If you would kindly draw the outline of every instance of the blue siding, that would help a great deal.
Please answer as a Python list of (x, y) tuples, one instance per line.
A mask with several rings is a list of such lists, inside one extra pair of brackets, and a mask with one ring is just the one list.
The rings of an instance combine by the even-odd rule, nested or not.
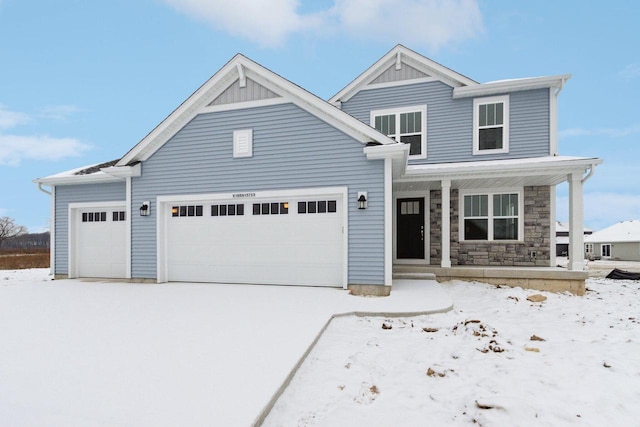
[[(132, 277), (137, 278), (156, 278), (156, 197), (162, 195), (259, 191), (334, 186), (349, 186), (349, 261), (348, 282), (356, 284), (384, 284), (384, 212), (383, 201), (384, 166), (382, 161), (367, 161), (363, 153), (363, 145), (323, 121), (292, 104), (281, 104), (249, 109), (202, 114), (196, 117), (142, 165), (142, 176), (132, 179), (132, 206), (137, 206), (146, 200), (152, 200), (152, 217), (132, 216)], [(232, 137), (233, 130), (253, 128), (253, 158), (233, 158)], [(369, 199), (368, 210), (358, 210), (356, 204), (357, 191), (367, 191)]]
[(68, 238), (69, 234), (68, 225), (68, 207), (70, 203), (93, 202), (122, 201), (126, 201), (126, 186), (124, 182), (80, 185), (56, 186), (55, 191), (55, 263), (54, 274), (68, 274)]
[(510, 152), (506, 154), (473, 156), (473, 98), (452, 99), (453, 88), (441, 82), (429, 82), (392, 87), (366, 90), (361, 91), (348, 101), (342, 104), (342, 109), (365, 123), (370, 124), (370, 111), (374, 110), (427, 104), (427, 159), (411, 160), (412, 164), (474, 161), (545, 156), (549, 155), (549, 90), (543, 89), (510, 93)]

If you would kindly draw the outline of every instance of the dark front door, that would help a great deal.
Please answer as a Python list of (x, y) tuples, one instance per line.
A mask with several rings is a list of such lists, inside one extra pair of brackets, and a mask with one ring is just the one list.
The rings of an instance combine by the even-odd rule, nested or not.
[(424, 210), (424, 198), (405, 198), (401, 199), (397, 199), (397, 210), (396, 214), (397, 220), (397, 259), (425, 259), (424, 226), (425, 219)]

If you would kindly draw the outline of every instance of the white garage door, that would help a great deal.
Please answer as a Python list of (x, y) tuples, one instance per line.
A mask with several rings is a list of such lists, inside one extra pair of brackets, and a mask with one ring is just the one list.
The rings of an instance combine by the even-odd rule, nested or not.
[(172, 204), (167, 204), (167, 277), (170, 281), (270, 284), (328, 286), (342, 286), (344, 245), (342, 196), (313, 196), (309, 197), (285, 197), (244, 201), (233, 200)]
[(77, 235), (76, 258), (78, 277), (97, 278), (126, 278), (126, 220), (124, 207), (109, 208), (90, 208), (78, 210), (76, 223)]

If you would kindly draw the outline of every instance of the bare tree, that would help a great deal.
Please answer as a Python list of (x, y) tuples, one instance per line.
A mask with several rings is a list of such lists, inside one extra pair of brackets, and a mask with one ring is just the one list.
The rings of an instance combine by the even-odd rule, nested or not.
[(20, 225), (16, 225), (13, 219), (5, 216), (0, 218), (0, 248), (5, 240), (28, 233), (26, 227)]

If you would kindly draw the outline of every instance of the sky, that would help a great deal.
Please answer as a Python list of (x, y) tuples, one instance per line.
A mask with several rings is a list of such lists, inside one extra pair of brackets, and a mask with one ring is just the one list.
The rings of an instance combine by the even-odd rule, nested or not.
[[(526, 77), (572, 74), (559, 97), (559, 154), (601, 158), (604, 162), (584, 185), (585, 226), (597, 230), (623, 220), (640, 219), (640, 187), (638, 178), (640, 153), (640, 3), (634, 0), (494, 1), (448, 0), (116, 0), (105, 2), (78, 0), (0, 0), (0, 216), (9, 216), (32, 232), (45, 231), (50, 223), (49, 198), (31, 180), (78, 167), (120, 158), (237, 53), (241, 53), (324, 99), (330, 98), (399, 42), (408, 47), (479, 82)], [(568, 220), (567, 184), (558, 186), (557, 219)]]

